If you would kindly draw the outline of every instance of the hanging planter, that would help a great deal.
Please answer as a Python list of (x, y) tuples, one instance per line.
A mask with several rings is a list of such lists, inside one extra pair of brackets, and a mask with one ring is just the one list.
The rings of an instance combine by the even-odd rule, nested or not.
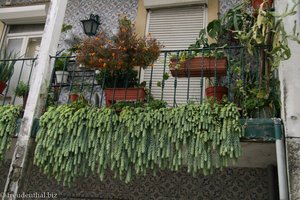
[(64, 71), (57, 71), (55, 72), (56, 76), (56, 83), (61, 84), (66, 84), (68, 79), (69, 73), (70, 72)]
[(106, 88), (105, 90), (106, 106), (110, 106), (113, 102), (120, 101), (142, 101), (145, 99), (146, 93), (144, 88)]
[(215, 99), (219, 102), (222, 101), (223, 97), (228, 95), (228, 88), (224, 86), (210, 86), (212, 87), (208, 87), (205, 89), (206, 97), (211, 97)]
[[(212, 57), (195, 57), (191, 59), (189, 59), (184, 61), (179, 64), (180, 65), (177, 70), (177, 77), (207, 77), (222, 76), (226, 75), (227, 67), (227, 59), (226, 57), (217, 59), (218, 58)], [(170, 60), (170, 70), (173, 77), (176, 77), (176, 66), (178, 62), (176, 58)]]
[(0, 94), (2, 94), (2, 93), (6, 87), (7, 86), (6, 82), (2, 81), (0, 81)]

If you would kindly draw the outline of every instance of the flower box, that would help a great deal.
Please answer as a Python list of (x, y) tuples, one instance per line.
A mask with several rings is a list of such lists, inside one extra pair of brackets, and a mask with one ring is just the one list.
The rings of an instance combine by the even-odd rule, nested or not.
[[(142, 101), (145, 99), (146, 93), (144, 89), (145, 88), (127, 88), (127, 91), (126, 88), (106, 88), (105, 90), (106, 106), (110, 106), (113, 102), (120, 101)], [(125, 97), (126, 95), (126, 99)]]
[[(226, 75), (227, 67), (227, 59), (226, 57), (218, 59), (214, 57), (193, 57), (195, 58), (185, 60), (184, 62), (180, 63), (180, 67), (177, 69), (177, 77), (188, 77), (190, 73), (190, 77), (213, 77), (216, 75), (217, 77)], [(175, 77), (176, 75), (176, 71), (177, 59), (171, 59), (170, 62), (171, 63), (170, 70), (173, 77)]]

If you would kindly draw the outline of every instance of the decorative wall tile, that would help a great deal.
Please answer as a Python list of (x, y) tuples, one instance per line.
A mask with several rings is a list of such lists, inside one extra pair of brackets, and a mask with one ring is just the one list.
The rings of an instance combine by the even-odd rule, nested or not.
[(128, 199), (132, 200), (139, 199), (167, 200), (189, 199), (212, 200), (239, 200), (243, 199), (256, 200), (268, 200), (268, 178), (266, 169), (252, 168), (228, 168), (221, 171), (217, 171), (212, 175), (206, 176), (199, 174), (195, 177), (187, 173), (183, 169), (179, 172), (163, 171), (158, 171), (156, 176), (149, 172), (146, 176), (136, 176), (131, 183), (126, 184), (119, 180), (113, 178), (113, 173), (109, 172), (102, 183), (97, 176), (90, 175), (85, 178), (81, 178), (70, 188), (58, 184), (52, 179), (48, 179), (46, 175), (42, 174), (36, 166), (30, 165), (27, 176), (25, 177), (26, 185), (21, 192), (30, 193), (36, 192), (41, 193), (46, 191), (49, 192), (57, 193), (59, 199), (79, 199), (79, 197), (85, 199)]
[[(84, 0), (86, 1), (78, 0), (69, 0), (67, 5), (67, 9), (65, 14), (64, 23), (73, 25), (72, 32), (81, 38), (85, 36), (80, 20), (88, 19), (90, 14), (99, 14), (101, 23), (98, 30), (103, 31), (110, 33), (116, 29), (118, 24), (118, 20), (121, 15), (126, 15), (129, 19), (134, 21), (136, 19), (137, 11), (138, 0)], [(65, 34), (66, 33), (62, 33), (60, 40), (60, 44), (59, 48), (60, 50), (69, 48), (69, 46), (64, 42)]]
[(244, 0), (219, 0), (219, 12), (221, 16), (225, 14), (230, 8), (238, 4), (239, 3), (240, 3)]
[[(30, 164), (25, 178), (26, 182), (23, 191), (27, 193), (31, 193), (36, 192), (41, 193), (46, 191), (59, 194), (59, 199), (77, 199), (82, 196), (82, 199), (100, 198), (107, 199), (170, 199), (196, 199), (213, 200), (218, 199), (232, 200), (249, 199), (268, 200), (268, 178), (266, 169), (250, 168), (229, 168), (222, 171), (218, 171), (212, 175), (206, 176), (199, 174), (195, 177), (188, 174), (183, 170), (179, 172), (159, 171), (155, 177), (150, 173), (146, 176), (137, 176), (131, 183), (126, 184), (117, 179), (113, 179), (113, 175), (110, 171), (102, 183), (97, 176), (90, 175), (86, 178), (82, 178), (70, 188), (57, 184), (54, 179), (49, 179), (46, 175), (42, 174), (36, 166)], [(119, 15), (127, 15), (129, 19), (135, 20), (137, 13), (137, 0), (69, 0), (64, 20), (64, 23), (73, 25), (73, 32), (81, 37), (84, 36), (82, 29), (80, 20), (88, 18), (89, 14), (99, 14), (101, 21), (100, 30), (108, 32), (112, 32), (117, 26), (117, 22)], [(8, 162), (0, 167), (0, 189), (4, 188), (10, 163)], [(220, 0), (220, 13), (223, 14), (232, 6), (236, 4), (242, 0)], [(63, 41), (65, 34), (61, 35), (59, 50), (69, 48)], [(33, 2), (32, 0), (13, 0), (17, 4)], [(0, 0), (1, 6), (5, 0)], [(35, 3), (40, 2), (46, 2), (36, 0)]]

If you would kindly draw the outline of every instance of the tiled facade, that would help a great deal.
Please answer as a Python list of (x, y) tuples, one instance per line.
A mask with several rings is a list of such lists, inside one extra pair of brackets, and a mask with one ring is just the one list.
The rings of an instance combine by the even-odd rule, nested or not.
[(212, 175), (206, 176), (199, 174), (195, 177), (187, 173), (183, 170), (179, 172), (159, 171), (155, 177), (151, 173), (146, 176), (141, 176), (134, 178), (134, 180), (128, 184), (126, 184), (117, 179), (114, 179), (112, 173), (108, 173), (108, 175), (102, 183), (97, 176), (89, 176), (85, 178), (81, 178), (70, 188), (59, 185), (52, 179), (48, 179), (47, 176), (40, 173), (38, 168), (34, 166), (29, 166), (30, 174), (25, 177), (26, 181), (26, 187), (20, 192), (31, 193), (53, 192), (57, 194), (59, 199), (128, 199), (132, 200), (139, 199), (143, 200), (146, 199), (160, 200), (165, 199), (173, 200), (183, 199), (214, 200), (268, 200), (268, 177), (266, 169), (252, 168), (229, 168), (222, 171), (217, 171)]
[[(52, 179), (48, 179), (46, 175), (40, 173), (38, 168), (30, 163), (25, 179), (25, 185), (22, 192), (31, 193), (37, 192), (40, 193), (47, 191), (59, 194), (59, 199), (85, 199), (99, 198), (108, 199), (172, 199), (237, 200), (268, 200), (268, 178), (266, 169), (252, 168), (231, 168), (219, 171), (209, 176), (204, 176), (200, 174), (196, 177), (191, 176), (183, 171), (179, 172), (161, 171), (157, 173), (157, 177), (150, 174), (144, 177), (136, 177), (133, 182), (126, 184), (118, 180), (114, 179), (112, 174), (109, 174), (103, 182), (100, 182), (98, 177), (90, 176), (81, 179), (70, 188), (59, 185)], [(84, 36), (80, 20), (88, 18), (91, 13), (99, 15), (101, 21), (100, 30), (105, 31), (109, 33), (116, 29), (119, 15), (125, 15), (132, 20), (136, 20), (137, 12), (138, 0), (69, 0), (65, 14), (64, 23), (73, 25), (72, 31), (80, 37)], [(0, 190), (4, 188), (10, 163), (3, 163), (0, 168)], [(220, 0), (220, 13), (223, 14), (240, 0)], [(40, 3), (47, 2), (50, 0), (12, 0), (12, 5), (25, 5), (33, 3)], [(67, 49), (68, 47), (64, 41), (65, 33), (61, 34), (59, 50)], [(5, 0), (0, 0), (0, 6), (4, 5)]]
[(225, 14), (228, 10), (236, 5), (241, 2), (243, 1), (241, 0), (219, 0), (219, 12), (221, 16)]
[[(118, 22), (119, 16), (126, 15), (129, 19), (134, 21), (136, 19), (137, 11), (138, 0), (87, 0), (84, 1), (80, 0), (69, 0), (68, 2), (67, 9), (65, 14), (64, 23), (69, 24), (73, 26), (72, 31), (74, 34), (82, 38), (86, 35), (84, 35), (82, 25), (80, 20), (88, 19), (90, 14), (96, 14), (100, 16), (101, 25), (99, 27), (99, 31), (103, 31), (107, 33), (111, 33), (112, 31), (116, 30)], [(61, 34), (59, 50), (65, 49), (69, 48), (64, 41), (65, 33)]]

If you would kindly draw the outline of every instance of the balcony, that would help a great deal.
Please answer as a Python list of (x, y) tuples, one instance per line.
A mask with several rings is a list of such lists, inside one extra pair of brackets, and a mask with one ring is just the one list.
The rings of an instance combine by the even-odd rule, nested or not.
[[(54, 63), (58, 61), (63, 69), (58, 76), (53, 73), (49, 90), (48, 104), (57, 105), (73, 102), (73, 98), (71, 94), (75, 93), (79, 96), (83, 97), (88, 103), (98, 107), (109, 106), (140, 106), (148, 104), (156, 100), (170, 108), (189, 103), (201, 103), (206, 99), (210, 98), (219, 102), (224, 101), (233, 102), (238, 105), (242, 118), (268, 118), (279, 117), (279, 91), (276, 71), (271, 71), (267, 65), (269, 65), (266, 55), (268, 47), (257, 47), (251, 57), (245, 47), (235, 46), (221, 49), (224, 53), (221, 59), (212, 56), (204, 57), (218, 50), (218, 49), (177, 50), (161, 51), (160, 58), (152, 67), (143, 68), (138, 66), (129, 71), (123, 70), (119, 70), (107, 72), (96, 67), (92, 69), (87, 69), (76, 64), (75, 57), (51, 57)], [(197, 52), (197, 56), (191, 56)]]
[(0, 59), (1, 70), (0, 74), (1, 78), (0, 83), (0, 105), (21, 105), (25, 107), (30, 86), (31, 80), (32, 80), (36, 58), (22, 58), (14, 59), (8, 58), (6, 59)]

